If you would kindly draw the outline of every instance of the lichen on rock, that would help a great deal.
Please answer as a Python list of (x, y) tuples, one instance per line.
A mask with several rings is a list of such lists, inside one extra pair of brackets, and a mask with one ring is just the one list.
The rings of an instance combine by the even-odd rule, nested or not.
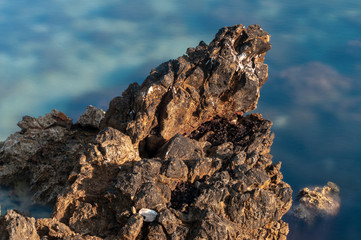
[[(121, 97), (113, 98), (105, 115), (102, 111), (90, 106), (75, 125), (65, 114), (55, 110), (43, 117), (36, 118), (24, 117), (19, 124), (22, 130), (10, 136), (0, 147), (0, 179), (3, 184), (10, 184), (22, 176), (28, 179), (35, 202), (53, 203), (54, 207), (50, 218), (31, 220), (25, 216), (19, 217), (8, 211), (7, 217), (0, 217), (0, 231), (12, 226), (11, 222), (19, 219), (32, 229), (29, 239), (251, 239), (285, 239), (288, 232), (288, 224), (280, 220), (292, 205), (292, 191), (289, 185), (282, 180), (281, 163), (273, 163), (270, 151), (274, 136), (271, 132), (272, 121), (264, 120), (260, 114), (242, 115), (256, 108), (261, 88), (268, 76), (268, 66), (263, 63), (266, 50), (270, 49), (269, 34), (257, 25), (248, 26), (238, 25), (221, 29), (209, 45), (202, 42), (195, 48), (189, 48), (186, 55), (162, 64), (153, 70), (142, 85), (131, 84)], [(150, 219), (145, 213), (153, 213)]]

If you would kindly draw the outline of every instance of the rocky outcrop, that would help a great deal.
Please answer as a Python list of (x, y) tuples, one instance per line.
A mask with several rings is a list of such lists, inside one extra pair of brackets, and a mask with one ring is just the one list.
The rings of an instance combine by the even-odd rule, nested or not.
[(220, 29), (213, 41), (208, 45), (202, 42), (195, 48), (189, 48), (186, 55), (164, 63), (152, 70), (150, 74), (141, 86), (136, 83), (130, 85), (123, 95), (112, 100), (102, 125), (113, 127), (130, 136), (134, 144), (140, 143), (141, 153), (151, 152), (178, 133), (183, 134), (188, 134), (197, 128), (204, 122), (217, 115), (231, 119), (235, 113), (241, 114), (255, 109), (260, 93), (260, 89), (268, 77), (268, 66), (263, 63), (265, 52), (270, 49), (269, 34), (257, 25), (250, 26), (246, 29), (241, 25)]
[(36, 230), (35, 225), (35, 219), (30, 217), (26, 217), (19, 213), (13, 210), (9, 210), (0, 220), (0, 239), (5, 240), (9, 239), (10, 240), (29, 239), (34, 240), (41, 240)]
[(77, 120), (77, 124), (81, 125), (83, 127), (91, 127), (99, 129), (100, 128), (100, 124), (103, 119), (105, 115), (105, 112), (102, 110), (95, 107), (91, 105), (89, 105), (84, 113), (80, 116), (78, 122)]
[(328, 182), (326, 186), (320, 187), (316, 187), (310, 188), (306, 187), (299, 191), (298, 197), (298, 201), (295, 205), (292, 212), (294, 216), (307, 222), (312, 223), (317, 217), (321, 217), (334, 216), (338, 214), (340, 206), (340, 191), (337, 185), (332, 182)]
[(88, 129), (74, 126), (71, 120), (63, 113), (55, 110), (43, 117), (36, 118), (25, 116), (18, 124), (22, 131), (13, 134), (5, 141), (0, 151), (0, 183), (10, 185), (19, 180), (27, 180), (30, 184), (30, 189), (33, 193), (33, 197), (34, 201), (42, 203), (55, 203), (58, 195), (62, 193), (65, 185), (73, 170), (79, 167), (78, 160), (87, 143), (92, 140), (99, 130), (91, 128)]
[[(263, 62), (265, 52), (270, 49), (269, 35), (256, 24), (247, 28), (239, 25), (220, 30), (213, 41), (208, 45), (202, 42), (195, 48), (189, 48), (186, 55), (162, 64), (151, 72), (142, 85), (132, 84), (121, 96), (112, 100), (104, 117), (103, 111), (90, 106), (75, 125), (65, 114), (55, 110), (43, 117), (36, 118), (26, 117), (19, 123), (22, 131), (11, 135), (2, 145), (0, 151), (0, 179), (2, 183), (10, 184), (20, 178), (28, 178), (36, 202), (55, 203), (51, 217), (37, 220), (11, 212), (0, 218), (0, 230), (10, 236), (14, 233), (25, 234), (30, 239), (286, 239), (289, 226), (280, 219), (290, 209), (292, 201), (292, 191), (289, 185), (282, 180), (281, 163), (273, 163), (269, 152), (274, 137), (271, 131), (272, 123), (258, 114), (242, 115), (256, 108), (260, 89), (267, 78), (267, 66)], [(17, 230), (17, 226), (27, 226)], [(17, 220), (22, 223), (13, 225)]]

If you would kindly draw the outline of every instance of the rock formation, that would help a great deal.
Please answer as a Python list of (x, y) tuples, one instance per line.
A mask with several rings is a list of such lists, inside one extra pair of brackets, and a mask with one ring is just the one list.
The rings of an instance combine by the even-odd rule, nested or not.
[(299, 191), (298, 197), (298, 201), (293, 208), (292, 212), (294, 216), (307, 222), (311, 223), (318, 217), (336, 216), (338, 212), (340, 207), (340, 191), (337, 185), (332, 182), (328, 182), (326, 186), (320, 187), (316, 187), (310, 188), (306, 187)]
[(6, 239), (17, 239), (26, 237), (30, 239), (286, 239), (289, 226), (280, 219), (290, 209), (292, 201), (292, 191), (289, 185), (282, 181), (281, 164), (272, 162), (272, 157), (269, 152), (274, 137), (270, 130), (272, 123), (258, 114), (242, 115), (256, 108), (261, 88), (268, 76), (268, 67), (263, 63), (265, 52), (270, 49), (269, 34), (256, 24), (246, 28), (240, 25), (221, 29), (209, 45), (202, 42), (195, 48), (189, 48), (186, 55), (162, 64), (153, 70), (141, 86), (133, 84), (120, 96), (113, 99), (106, 114), (90, 106), (75, 125), (64, 113), (54, 110), (44, 117), (34, 118), (26, 116), (19, 124), (21, 131), (10, 136), (0, 147), (0, 183), (9, 185), (21, 178), (27, 178), (35, 201), (55, 204), (50, 218), (35, 219), (15, 211), (9, 211), (0, 218), (0, 236)]
[(237, 26), (221, 29), (217, 34), (214, 40), (207, 46), (203, 41), (195, 48), (189, 48), (186, 55), (164, 63), (152, 70), (150, 74), (141, 86), (136, 83), (130, 85), (123, 95), (112, 100), (102, 125), (115, 128), (130, 136), (134, 144), (141, 143), (140, 148), (142, 153), (145, 146), (145, 152), (151, 152), (178, 133), (183, 134), (188, 134), (197, 128), (204, 122), (216, 116), (232, 118), (236, 112), (240, 114), (255, 109), (260, 93), (260, 89), (268, 77), (268, 66), (263, 63), (265, 52), (270, 49), (270, 35), (254, 24), (246, 29), (242, 26)]

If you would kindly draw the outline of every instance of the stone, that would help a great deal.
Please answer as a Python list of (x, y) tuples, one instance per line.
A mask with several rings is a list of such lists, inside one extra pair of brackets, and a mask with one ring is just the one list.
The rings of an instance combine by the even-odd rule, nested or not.
[[(114, 220), (117, 216), (115, 211), (108, 207), (109, 201), (115, 201), (111, 190), (113, 186), (108, 184), (113, 182), (119, 171), (119, 167), (125, 163), (140, 160), (129, 137), (115, 129), (110, 128), (106, 128), (101, 131), (98, 134), (82, 156), (80, 156), (78, 164), (80, 167), (79, 171), (68, 184), (67, 188), (64, 191), (58, 198), (53, 211), (52, 217), (67, 224), (78, 233), (94, 235), (105, 234), (108, 228), (114, 227), (113, 224), (118, 225)], [(124, 211), (124, 208), (130, 209), (130, 206), (126, 205), (126, 200), (120, 208)], [(119, 201), (124, 201), (120, 197)]]
[(182, 221), (175, 216), (171, 209), (165, 209), (160, 212), (158, 222), (163, 226), (169, 236), (176, 232), (177, 228), (182, 224)]
[(162, 226), (158, 224), (150, 224), (148, 228), (147, 240), (167, 240), (167, 237), (163, 230)]
[(139, 214), (144, 217), (144, 221), (147, 222), (153, 222), (157, 216), (159, 214), (155, 211), (150, 209), (144, 208), (143, 208), (139, 210)]
[(123, 226), (120, 232), (121, 239), (129, 240), (133, 240), (137, 239), (138, 235), (139, 235), (143, 225), (143, 218), (141, 215), (137, 214), (138, 215), (133, 215), (129, 218), (127, 223)]
[(63, 113), (53, 109), (51, 112), (43, 117), (35, 118), (25, 116), (18, 124), (22, 130), (13, 134), (7, 138), (0, 149), (0, 180), (2, 184), (11, 186), (18, 181), (26, 180), (30, 184), (30, 188), (33, 193), (33, 199), (38, 202), (43, 203), (54, 203), (57, 197), (64, 189), (70, 174), (77, 165), (77, 161), (79, 157), (85, 149), (86, 144), (96, 135), (97, 131), (71, 127), (72, 120)]
[(171, 158), (186, 161), (191, 159), (204, 157), (203, 148), (203, 146), (197, 141), (195, 141), (180, 134), (177, 134), (159, 149), (156, 151), (158, 152), (157, 156), (166, 160), (171, 159)]
[[(145, 182), (139, 189), (135, 196), (134, 201), (134, 205), (136, 209), (148, 208), (155, 209), (159, 209), (164, 208), (169, 200), (163, 193), (162, 189), (154, 182)], [(170, 192), (170, 189), (167, 191)]]
[[(0, 236), (22, 236), (17, 239), (105, 239), (285, 239), (288, 233), (288, 224), (280, 219), (292, 206), (292, 188), (282, 180), (281, 163), (273, 163), (270, 151), (274, 136), (271, 132), (272, 122), (264, 119), (261, 114), (244, 114), (256, 108), (261, 88), (268, 76), (268, 67), (263, 63), (266, 50), (270, 50), (269, 35), (258, 24), (245, 28), (242, 24), (221, 29), (209, 45), (202, 42), (195, 48), (189, 48), (184, 56), (164, 63), (153, 70), (142, 85), (131, 84), (121, 97), (113, 98), (105, 115), (102, 110), (89, 106), (75, 125), (64, 113), (54, 110), (43, 117), (35, 118), (27, 116), (18, 124), (22, 131), (13, 134), (5, 142), (0, 144), (0, 181), (10, 186), (18, 181), (20, 176), (28, 182), (34, 201), (53, 204), (53, 210), (50, 217), (36, 220), (11, 211), (0, 219)], [(335, 191), (336, 187), (330, 185), (329, 188)]]
[(100, 124), (103, 119), (105, 115), (105, 112), (101, 109), (99, 109), (91, 105), (89, 105), (88, 107), (87, 105), (86, 111), (80, 116), (78, 122), (76, 123), (84, 127), (91, 127), (99, 129), (100, 128)]
[(88, 240), (100, 240), (101, 238), (94, 236), (83, 236), (80, 234), (76, 233), (73, 231), (66, 225), (54, 219), (49, 218), (45, 218), (43, 219), (37, 219), (36, 222), (36, 229), (41, 239), (67, 239)]
[(14, 210), (8, 210), (6, 214), (0, 217), (0, 240), (17, 240), (22, 239), (41, 240), (36, 230), (35, 223), (35, 219), (30, 217), (26, 217)]
[(209, 45), (202, 42), (195, 48), (189, 48), (186, 55), (164, 63), (152, 70), (150, 74), (141, 86), (136, 83), (132, 84), (121, 96), (113, 99), (110, 103), (109, 108), (102, 123), (102, 127), (108, 126), (118, 129), (131, 137), (134, 144), (140, 143), (140, 149), (148, 153), (153, 151), (176, 134), (189, 134), (204, 122), (217, 116), (232, 119), (235, 113), (241, 114), (255, 109), (260, 93), (260, 89), (268, 77), (268, 66), (263, 63), (265, 52), (271, 48), (269, 41), (270, 35), (257, 25), (253, 25), (246, 28), (240, 25), (220, 29), (215, 38)]
[(313, 222), (316, 217), (336, 216), (339, 211), (341, 199), (340, 198), (340, 189), (336, 184), (332, 182), (328, 182), (326, 186), (320, 187), (316, 187), (310, 188), (306, 187), (299, 191), (298, 196), (298, 203), (294, 207), (293, 212), (295, 216), (299, 218), (308, 222)]

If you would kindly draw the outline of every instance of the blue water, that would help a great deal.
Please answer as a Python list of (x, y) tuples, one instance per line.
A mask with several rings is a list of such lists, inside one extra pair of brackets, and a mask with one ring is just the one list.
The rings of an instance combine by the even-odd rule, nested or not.
[[(16, 123), (25, 114), (36, 116), (43, 115), (53, 108), (63, 111), (76, 120), (88, 103), (106, 109), (109, 100), (120, 94), (128, 84), (135, 81), (142, 82), (152, 68), (165, 61), (183, 54), (188, 47), (197, 45), (200, 40), (209, 42), (219, 28), (240, 23), (247, 25), (258, 23), (271, 34), (272, 49), (266, 56), (266, 61), (269, 66), (269, 79), (262, 90), (258, 111), (274, 122), (275, 141), (272, 150), (274, 161), (281, 161), (285, 180), (297, 191), (304, 186), (322, 185), (331, 180), (340, 186), (342, 202), (340, 212), (335, 218), (329, 219), (322, 224), (301, 228), (296, 225), (291, 225), (290, 239), (336, 239), (361, 239), (360, 217), (361, 213), (361, 102), (361, 16), (361, 1), (310, 0), (296, 1), (195, 0), (174, 1), (170, 0), (112, 0), (72, 1), (68, 0), (30, 1), (18, 0), (12, 1), (0, 0), (0, 113), (0, 140), (4, 140), (9, 134), (17, 130)], [(4, 200), (0, 200), (4, 209)]]

